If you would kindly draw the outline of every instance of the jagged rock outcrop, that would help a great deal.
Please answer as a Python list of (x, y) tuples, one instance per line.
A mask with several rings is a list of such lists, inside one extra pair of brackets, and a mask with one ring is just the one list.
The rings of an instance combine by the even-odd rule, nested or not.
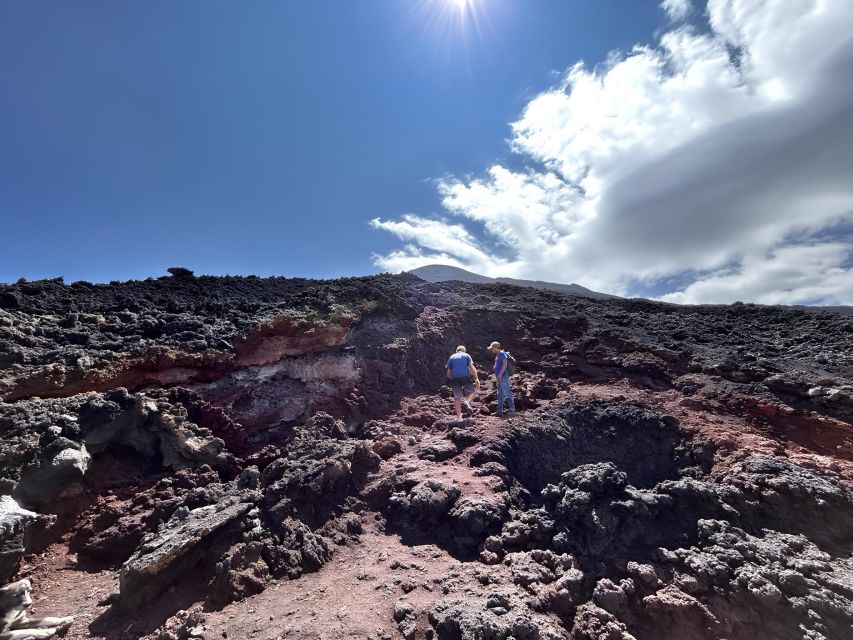
[(227, 467), (228, 463), (224, 442), (209, 429), (189, 421), (185, 407), (165, 399), (142, 394), (131, 394), (125, 389), (119, 388), (104, 394), (83, 394), (55, 400), (31, 400), (12, 404), (0, 403), (0, 429), (4, 436), (0, 448), (0, 482), (11, 495), (32, 506), (49, 505), (64, 488), (83, 479), (88, 470), (92, 456), (113, 447), (131, 450), (150, 463), (176, 470), (190, 465), (205, 464)]
[[(89, 616), (68, 629), (69, 637), (316, 637), (345, 632), (358, 637), (668, 639), (843, 638), (853, 623), (853, 493), (853, 364), (853, 319), (832, 314), (750, 305), (681, 307), (637, 300), (596, 300), (499, 284), (427, 283), (406, 275), (327, 281), (204, 277), (176, 267), (169, 278), (107, 285), (45, 281), (0, 287), (0, 578), (32, 577), (38, 615), (48, 606)], [(455, 423), (442, 366), (457, 344), (467, 344), (485, 380), (472, 414)], [(494, 417), (496, 395), (484, 346), (496, 338), (507, 344), (520, 364), (513, 381), (519, 416), (509, 421)], [(74, 588), (75, 575), (97, 593), (111, 598), (79, 596)]]
[(0, 582), (7, 582), (15, 575), (20, 561), (28, 547), (32, 548), (31, 538), (33, 529), (37, 527), (45, 528), (51, 525), (56, 518), (49, 516), (45, 516), (23, 508), (9, 495), (0, 495)]
[(162, 592), (180, 577), (203, 561), (209, 562), (219, 556), (236, 541), (251, 536), (252, 530), (258, 528), (256, 503), (260, 498), (259, 492), (236, 485), (223, 490), (223, 496), (214, 503), (191, 510), (182, 506), (155, 532), (144, 537), (135, 552), (121, 567), (119, 605), (126, 610), (133, 610)]
[(497, 640), (508, 640), (512, 638), (523, 640), (558, 640), (565, 637), (559, 630), (535, 618), (529, 613), (511, 609), (508, 598), (495, 593), (479, 608), (471, 607), (467, 601), (459, 602), (439, 602), (429, 613), (429, 620), (435, 629), (437, 637), (441, 640), (457, 640), (469, 638), (493, 638)]

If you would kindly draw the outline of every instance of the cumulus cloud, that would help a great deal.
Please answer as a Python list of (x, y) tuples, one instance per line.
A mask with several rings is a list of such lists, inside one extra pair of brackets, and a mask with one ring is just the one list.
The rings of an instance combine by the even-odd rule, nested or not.
[(466, 265), (472, 268), (490, 270), (494, 264), (493, 259), (477, 246), (478, 242), (463, 225), (451, 224), (443, 220), (432, 220), (409, 214), (397, 221), (384, 221), (377, 218), (370, 222), (372, 226), (392, 233), (399, 238), (410, 243), (405, 249), (379, 259), (386, 261), (393, 261), (398, 269), (405, 270), (424, 264), (424, 256), (430, 256), (429, 260), (438, 259), (443, 263), (458, 266)]
[(692, 4), (690, 0), (663, 0), (660, 5), (672, 21), (684, 19), (692, 10)]
[[(450, 221), (408, 215), (400, 220), (374, 220), (374, 226), (395, 234), (408, 245), (375, 260), (388, 270), (408, 269), (431, 262), (450, 263), (490, 275), (577, 282), (606, 291), (630, 296), (658, 290), (667, 281), (687, 282), (680, 291), (663, 291), (662, 299), (681, 302), (758, 301), (853, 304), (849, 265), (853, 256), (853, 245), (825, 235), (853, 218), (853, 83), (853, 45), (848, 26), (853, 23), (853, 4), (842, 0), (709, 0), (705, 13), (707, 30), (678, 25), (663, 34), (655, 45), (639, 46), (599, 68), (573, 65), (557, 86), (532, 99), (512, 126), (511, 147), (530, 167), (518, 172), (496, 164), (474, 179), (443, 179), (438, 186)], [(673, 17), (692, 8), (686, 2), (664, 2), (662, 6)]]
[(853, 268), (844, 266), (853, 249), (850, 243), (823, 243), (795, 245), (778, 248), (765, 255), (750, 255), (735, 267), (716, 272), (688, 286), (682, 291), (664, 295), (662, 300), (678, 303), (729, 303), (739, 300), (746, 300), (766, 304), (804, 304), (820, 302), (824, 304), (837, 305), (849, 303), (850, 293), (853, 289)]

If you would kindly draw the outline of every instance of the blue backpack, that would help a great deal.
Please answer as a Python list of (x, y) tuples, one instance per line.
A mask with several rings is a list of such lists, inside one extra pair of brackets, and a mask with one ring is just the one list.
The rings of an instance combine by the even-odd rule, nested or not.
[(507, 351), (505, 351), (507, 364), (506, 371), (509, 376), (513, 375), (516, 371), (517, 366), (517, 362), (515, 358)]

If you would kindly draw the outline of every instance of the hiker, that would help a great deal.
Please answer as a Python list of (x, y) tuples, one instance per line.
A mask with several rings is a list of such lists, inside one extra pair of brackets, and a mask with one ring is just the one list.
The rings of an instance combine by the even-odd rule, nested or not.
[(476, 389), (480, 389), (480, 382), (471, 356), (467, 354), (465, 347), (460, 345), (450, 357), (446, 365), (446, 375), (449, 380), (453, 391), (455, 412), (458, 420), (462, 421), (462, 410), (463, 404), (466, 409), (473, 412), (471, 405)]
[(496, 379), (497, 395), (497, 407), (496, 414), (502, 418), (504, 411), (504, 402), (508, 400), (509, 417), (515, 416), (515, 408), (514, 397), (510, 387), (509, 374), (509, 362), (510, 358), (508, 353), (503, 351), (499, 342), (495, 341), (491, 343), (488, 349), (495, 357), (494, 370)]

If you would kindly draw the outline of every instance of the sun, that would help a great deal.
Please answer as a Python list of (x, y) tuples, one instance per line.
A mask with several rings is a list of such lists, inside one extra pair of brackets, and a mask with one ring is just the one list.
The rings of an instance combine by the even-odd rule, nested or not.
[(500, 8), (501, 0), (417, 0), (410, 8), (409, 16), (412, 22), (430, 38), (434, 41), (437, 51), (445, 51), (458, 50), (459, 46), (467, 49), (475, 41), (482, 41), (494, 35), (490, 14)]
[(475, 11), (478, 0), (445, 0), (446, 3), (449, 4), (452, 8), (461, 13), (464, 14)]

